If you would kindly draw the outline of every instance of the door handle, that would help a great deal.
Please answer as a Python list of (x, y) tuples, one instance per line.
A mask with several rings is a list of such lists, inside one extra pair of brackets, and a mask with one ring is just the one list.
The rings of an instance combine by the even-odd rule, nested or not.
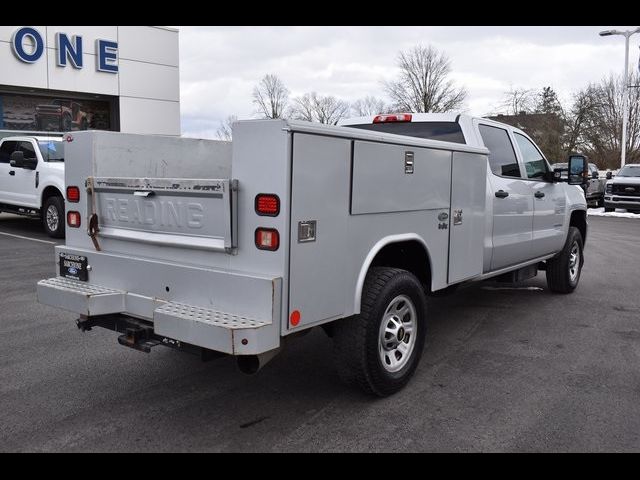
[(534, 194), (535, 197), (540, 199), (545, 197), (545, 193), (544, 193), (540, 191), (539, 191)]
[(9, 175), (14, 176), (15, 176), (15, 171), (9, 171)]
[(495, 192), (495, 196), (498, 198), (505, 198), (509, 196), (509, 193), (503, 190), (498, 190), (500, 191)]

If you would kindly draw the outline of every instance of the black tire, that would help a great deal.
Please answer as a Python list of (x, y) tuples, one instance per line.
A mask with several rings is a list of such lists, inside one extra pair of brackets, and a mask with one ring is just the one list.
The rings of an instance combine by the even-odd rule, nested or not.
[[(393, 394), (405, 386), (413, 374), (420, 360), (426, 336), (426, 301), (423, 289), (418, 279), (410, 272), (396, 268), (374, 267), (368, 272), (362, 293), (361, 314), (335, 323), (334, 333), (334, 357), (338, 372), (342, 380), (349, 384), (356, 385), (369, 394), (383, 397)], [(386, 331), (392, 323), (390, 316), (394, 318), (399, 326), (395, 337), (385, 332), (385, 338), (390, 342), (405, 343), (409, 349), (406, 357), (394, 348), (388, 350), (381, 344), (383, 320), (387, 325)], [(390, 363), (390, 354), (398, 362), (396, 371), (390, 371), (394, 368)], [(392, 316), (396, 312), (401, 312), (406, 307), (410, 312), (402, 314), (402, 318)], [(412, 332), (407, 334), (404, 329), (405, 325), (414, 327)], [(383, 355), (388, 366), (383, 365)], [(412, 340), (411, 333), (415, 335)]]
[(614, 212), (615, 210), (615, 208), (609, 207), (605, 207), (604, 210), (607, 213)]
[[(547, 261), (546, 271), (547, 283), (550, 290), (557, 293), (567, 294), (573, 292), (578, 285), (582, 268), (584, 263), (583, 246), (583, 239), (579, 230), (575, 227), (569, 227), (567, 239), (562, 250), (557, 256), (552, 259)], [(577, 248), (577, 258), (573, 258)]]
[[(60, 196), (50, 196), (44, 202), (42, 210), (42, 220), (44, 229), (49, 236), (55, 238), (64, 238), (65, 234), (65, 210), (63, 198)], [(48, 220), (48, 214), (56, 215), (57, 221), (55, 221), (50, 217)]]
[(628, 214), (629, 213), (636, 214), (640, 214), (640, 210), (634, 210), (636, 209), (631, 210), (627, 209)]
[(597, 207), (600, 208), (604, 207), (604, 197), (602, 196), (598, 199), (597, 203)]

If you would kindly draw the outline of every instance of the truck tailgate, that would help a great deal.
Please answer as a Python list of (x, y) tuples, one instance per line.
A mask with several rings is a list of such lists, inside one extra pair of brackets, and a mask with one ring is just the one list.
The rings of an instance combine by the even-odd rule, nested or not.
[(151, 244), (213, 251), (232, 252), (237, 245), (236, 222), (236, 200), (237, 182), (229, 179), (141, 178), (90, 177), (88, 181), (89, 189), (87, 211), (98, 215), (99, 237)]

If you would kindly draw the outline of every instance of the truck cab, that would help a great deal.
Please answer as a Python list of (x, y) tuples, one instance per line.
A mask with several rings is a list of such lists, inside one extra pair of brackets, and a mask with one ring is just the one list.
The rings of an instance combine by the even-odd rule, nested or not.
[(0, 142), (0, 211), (32, 217), (42, 218), (44, 229), (51, 237), (64, 237), (64, 151), (65, 143), (62, 136), (13, 136), (3, 138)]
[(520, 129), (488, 119), (450, 113), (440, 114), (411, 114), (381, 115), (343, 120), (339, 125), (369, 130), (459, 143), (475, 147), (486, 147), (489, 151), (486, 184), (487, 190), (485, 224), (484, 274), (489, 274), (516, 265), (525, 259), (543, 256), (560, 249), (565, 241), (568, 226), (574, 224), (580, 229), (584, 242), (587, 234), (586, 211), (584, 193), (580, 187), (557, 181), (547, 159), (531, 138)]

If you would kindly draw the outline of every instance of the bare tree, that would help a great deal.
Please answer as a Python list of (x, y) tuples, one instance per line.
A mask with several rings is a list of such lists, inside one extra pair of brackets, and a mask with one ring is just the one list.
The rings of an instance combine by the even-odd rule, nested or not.
[(232, 141), (232, 124), (238, 120), (237, 116), (231, 115), (226, 118), (225, 120), (220, 122), (220, 125), (216, 132), (216, 134), (219, 140), (228, 141)]
[(332, 96), (320, 96), (315, 92), (311, 92), (295, 98), (289, 115), (295, 119), (334, 125), (341, 119), (347, 116), (349, 112), (349, 104)]
[(435, 112), (446, 112), (462, 108), (467, 94), (466, 89), (456, 87), (450, 78), (451, 68), (450, 60), (445, 54), (430, 46), (425, 47), (420, 45), (408, 51), (400, 52), (398, 59), (400, 74), (397, 80), (384, 83), (385, 88), (394, 104), (394, 108), (400, 111), (424, 113)]
[(386, 106), (384, 101), (373, 96), (367, 96), (357, 100), (351, 105), (351, 114), (354, 116), (370, 116), (385, 113), (389, 111), (389, 107)]
[(273, 74), (267, 74), (261, 80), (257, 86), (253, 89), (253, 103), (259, 108), (257, 113), (266, 118), (271, 119), (282, 118), (286, 110), (289, 97), (289, 91), (279, 77)]
[(524, 113), (532, 113), (535, 109), (536, 100), (534, 92), (532, 89), (518, 88), (511, 86), (509, 91), (504, 92), (502, 101), (498, 107), (500, 113), (508, 115), (518, 115)]
[[(589, 93), (591, 102), (589, 111), (585, 118), (585, 124), (583, 136), (586, 150), (590, 151), (590, 156), (597, 162), (600, 167), (616, 168), (620, 165), (623, 107), (624, 83), (622, 77), (609, 76), (603, 79), (599, 84), (591, 85), (584, 91)], [(640, 160), (640, 92), (638, 88), (630, 88), (629, 93), (627, 134), (627, 163), (635, 162)], [(630, 78), (630, 84), (637, 85), (639, 80), (638, 75), (633, 73)]]

